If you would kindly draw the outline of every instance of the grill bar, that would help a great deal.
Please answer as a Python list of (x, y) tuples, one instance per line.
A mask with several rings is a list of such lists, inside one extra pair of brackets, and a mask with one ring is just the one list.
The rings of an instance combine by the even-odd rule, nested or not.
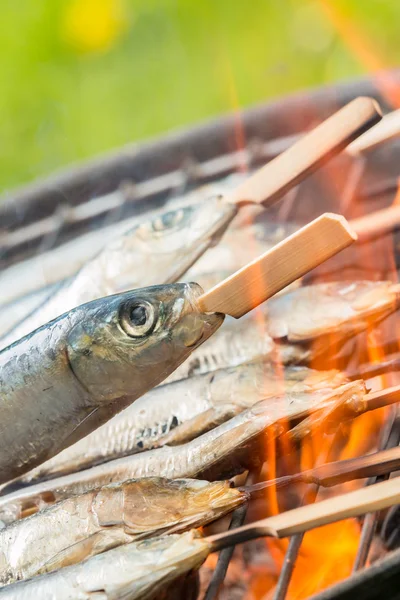
[[(297, 557), (303, 540), (304, 534), (301, 534), (296, 534), (290, 538), (289, 545), (285, 555), (283, 566), (278, 580), (274, 595), (273, 600), (285, 600), (293, 573)], [(311, 494), (310, 502), (315, 501), (319, 487), (315, 486), (315, 490)]]
[(350, 577), (316, 595), (312, 596), (309, 600), (356, 600), (360, 599), (365, 600), (400, 600), (400, 589), (399, 585), (400, 575), (400, 549), (390, 554), (383, 559), (378, 561), (368, 568), (357, 572)]
[[(376, 529), (379, 513), (372, 513), (365, 516), (362, 528), (359, 545), (353, 569), (353, 572), (357, 571), (364, 567), (366, 563)], [(400, 429), (399, 431), (400, 420), (397, 415), (398, 408), (395, 404), (391, 409), (382, 434), (382, 440), (378, 449), (386, 449), (398, 445), (400, 441)], [(380, 481), (384, 481), (390, 477), (390, 474), (374, 477), (368, 479), (367, 486)]]
[[(300, 534), (297, 534), (291, 537), (288, 548), (286, 552), (282, 569), (280, 573), (273, 600), (285, 600), (291, 580), (296, 562), (304, 536), (304, 533)], [(318, 485), (312, 485), (303, 499), (303, 504), (311, 504), (316, 501), (320, 486)], [(326, 457), (327, 464), (333, 457), (334, 449), (337, 444), (339, 444), (343, 434), (341, 429), (339, 429), (334, 436), (329, 450)]]
[[(220, 551), (218, 558), (217, 564), (208, 587), (205, 593), (203, 600), (213, 600), (217, 597), (224, 580), (236, 546), (230, 546)], [(248, 507), (247, 503), (234, 511), (230, 524), (229, 529), (233, 529), (243, 525), (247, 514)]]

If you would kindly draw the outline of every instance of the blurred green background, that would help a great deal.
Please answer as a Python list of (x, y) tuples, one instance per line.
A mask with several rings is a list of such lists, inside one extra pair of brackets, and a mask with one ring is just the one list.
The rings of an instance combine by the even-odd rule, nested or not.
[(398, 64), (400, 56), (399, 30), (400, 0), (64, 0), (2, 0), (0, 26), (0, 71), (2, 80), (0, 94), (0, 189), (17, 185), (70, 163), (132, 141), (156, 135), (200, 120), (297, 90), (355, 76)]

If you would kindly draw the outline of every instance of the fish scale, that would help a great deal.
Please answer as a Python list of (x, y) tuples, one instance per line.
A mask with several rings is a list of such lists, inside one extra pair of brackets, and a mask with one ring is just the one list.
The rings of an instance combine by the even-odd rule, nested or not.
[[(261, 400), (272, 396), (278, 392), (307, 391), (311, 393), (319, 389), (333, 389), (346, 381), (345, 377), (337, 371), (315, 371), (306, 367), (286, 367), (283, 374), (267, 361), (259, 361), (213, 372), (176, 382), (154, 389), (93, 433), (25, 476), (22, 481), (28, 482), (77, 470), (108, 460), (154, 447), (158, 445), (180, 443), (193, 438), (232, 416), (232, 410), (239, 412)], [(188, 428), (183, 431), (181, 425), (188, 423)]]
[[(73, 564), (111, 548), (137, 540), (155, 536), (161, 533), (176, 532), (203, 525), (222, 516), (247, 500), (247, 493), (230, 487), (229, 482), (209, 482), (197, 480), (171, 480), (160, 478), (127, 481), (121, 484), (108, 486), (69, 498), (27, 518), (17, 521), (0, 531), (0, 586)], [(58, 530), (58, 536), (48, 537), (51, 530)]]
[(151, 600), (160, 596), (172, 581), (175, 587), (177, 578), (193, 569), (198, 569), (209, 554), (210, 548), (207, 541), (197, 536), (195, 532), (191, 531), (181, 535), (177, 534), (130, 544), (109, 551), (72, 566), (25, 581), (9, 585), (0, 589), (0, 597), (6, 600), (54, 600), (54, 594), (57, 589), (57, 600), (105, 600), (139, 598)]
[[(205, 477), (211, 480), (229, 477), (246, 468), (258, 455), (257, 451), (250, 449), (251, 442), (260, 438), (266, 429), (283, 419), (297, 418), (317, 408), (329, 406), (341, 399), (354, 398), (361, 399), (365, 392), (364, 381), (355, 381), (338, 387), (334, 390), (317, 390), (314, 394), (296, 393), (279, 396), (262, 401), (225, 423), (185, 444), (173, 447), (168, 446), (113, 460), (82, 471), (35, 484), (0, 497), (0, 519), (7, 523), (18, 515), (26, 504), (31, 505), (43, 499), (46, 494), (57, 500), (110, 483), (116, 483), (135, 478), (155, 476), (167, 477), (171, 479)], [(248, 451), (244, 459), (237, 463), (236, 459), (244, 449)]]

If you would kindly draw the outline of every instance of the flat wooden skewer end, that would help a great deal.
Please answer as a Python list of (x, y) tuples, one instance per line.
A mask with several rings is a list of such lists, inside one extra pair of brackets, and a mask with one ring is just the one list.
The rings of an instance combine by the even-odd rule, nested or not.
[(400, 136), (400, 110), (397, 110), (385, 115), (380, 122), (351, 143), (346, 149), (346, 152), (351, 155), (356, 156), (374, 149), (381, 144)]
[(291, 188), (296, 185), (333, 156), (341, 151), (351, 142), (371, 127), (380, 121), (382, 117), (379, 105), (372, 98), (360, 97), (352, 101), (301, 138), (288, 149), (260, 169), (229, 193), (226, 197), (226, 202), (237, 203), (252, 203), (268, 205), (274, 202)]
[(350, 228), (345, 218), (339, 215), (327, 213), (313, 221), (205, 293), (198, 300), (200, 311), (205, 312), (220, 312), (239, 318), (309, 271), (348, 246), (356, 240), (357, 236)]

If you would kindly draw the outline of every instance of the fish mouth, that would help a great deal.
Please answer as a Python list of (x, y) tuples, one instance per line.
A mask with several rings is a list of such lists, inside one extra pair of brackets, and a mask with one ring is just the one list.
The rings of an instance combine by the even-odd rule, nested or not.
[(200, 311), (198, 304), (198, 298), (204, 293), (202, 288), (196, 283), (185, 283), (184, 302), (176, 309), (179, 314), (175, 314), (177, 332), (183, 344), (192, 350), (196, 348), (210, 337), (221, 325), (224, 319), (225, 315), (221, 313), (204, 313)]
[(209, 314), (199, 313), (186, 314), (181, 320), (180, 324), (180, 333), (183, 344), (188, 348), (194, 350), (210, 337), (221, 325), (224, 319), (225, 315), (221, 313), (213, 313)]

